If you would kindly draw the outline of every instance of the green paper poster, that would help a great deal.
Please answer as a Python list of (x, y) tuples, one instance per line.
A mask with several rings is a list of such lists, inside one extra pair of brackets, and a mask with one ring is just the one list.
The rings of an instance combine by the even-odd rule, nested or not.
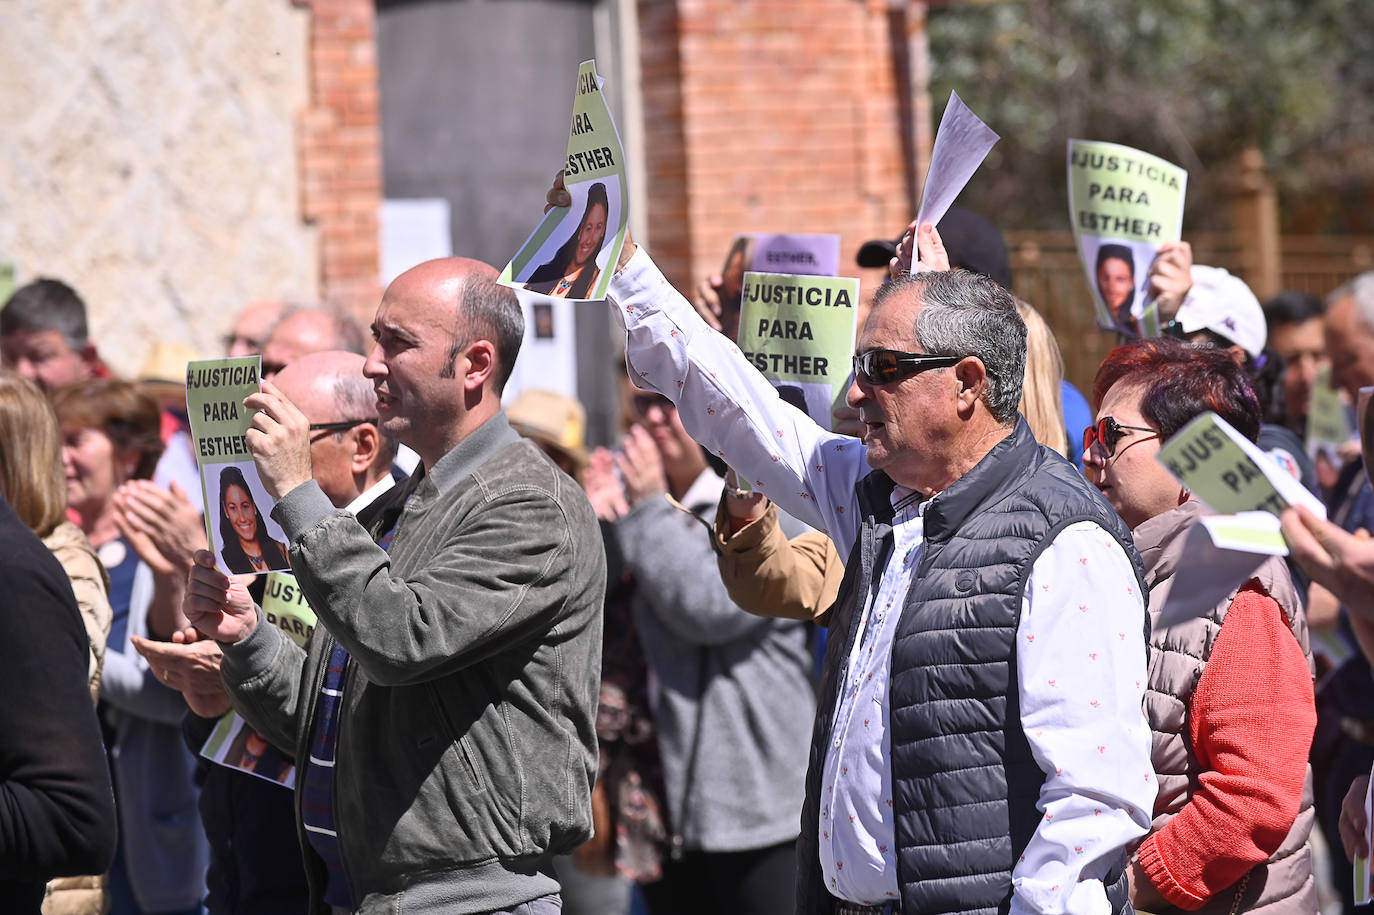
[(316, 623), (316, 615), (307, 602), (294, 576), (286, 572), (274, 572), (268, 578), (261, 607), (264, 620), (280, 628), (289, 637), (299, 645), (304, 646)]
[(230, 711), (221, 718), (201, 749), (200, 756), (216, 763), (288, 788), (294, 788), (296, 771), (293, 760), (273, 747), (252, 728), (237, 712)]
[(15, 269), (13, 264), (8, 262), (0, 262), (0, 305), (7, 301), (14, 290), (15, 286)]
[(245, 440), (254, 413), (243, 406), (243, 399), (260, 390), (260, 355), (238, 358), (189, 362), (187, 369), (187, 408), (202, 485), (208, 539), (218, 567), (227, 574), (259, 574), (288, 568), (284, 532), (269, 516), (273, 503), (262, 483)]
[(624, 154), (593, 60), (582, 63), (578, 72), (564, 178), (572, 203), (569, 208), (553, 207), (503, 270), (500, 279), (501, 284), (554, 297), (583, 301), (603, 300), (623, 246), (628, 226), (629, 199)]
[(1215, 413), (1209, 412), (1196, 416), (1161, 446), (1156, 458), (1180, 483), (1214, 511), (1226, 514), (1263, 510), (1276, 515), (1289, 505), (1303, 504), (1320, 517), (1325, 517), (1325, 507), (1272, 458)]
[(782, 398), (806, 413), (827, 430), (833, 424), (832, 411), (836, 402), (844, 397), (848, 385), (854, 341), (860, 281), (849, 278), (746, 272), (744, 278), (738, 346), (747, 359), (777, 387)]
[(1309, 455), (1315, 459), (1324, 454), (1336, 467), (1343, 463), (1338, 453), (1340, 448), (1347, 444), (1354, 435), (1343, 396), (1331, 386), (1331, 367), (1327, 364), (1318, 370), (1311, 386), (1306, 423), (1306, 442)]
[(1067, 161), (1069, 208), (1076, 245), (1087, 275), (1099, 328), (1126, 332), (1131, 335), (1158, 336), (1160, 323), (1152, 302), (1147, 302), (1148, 271), (1161, 244), (1180, 240), (1187, 175), (1183, 169), (1153, 155), (1119, 144), (1069, 139)]

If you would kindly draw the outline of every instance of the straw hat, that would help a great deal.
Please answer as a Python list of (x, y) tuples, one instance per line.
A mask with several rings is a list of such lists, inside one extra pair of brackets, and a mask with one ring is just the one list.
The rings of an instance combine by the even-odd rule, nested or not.
[(585, 446), (585, 410), (579, 402), (567, 396), (547, 390), (530, 389), (522, 392), (506, 409), (508, 421), (520, 434), (555, 448), (569, 456), (580, 470), (587, 465), (587, 452)]

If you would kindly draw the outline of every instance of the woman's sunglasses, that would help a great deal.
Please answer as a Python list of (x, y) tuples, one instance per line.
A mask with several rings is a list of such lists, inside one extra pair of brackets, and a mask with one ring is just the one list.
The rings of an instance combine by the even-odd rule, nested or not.
[(1095, 442), (1101, 442), (1108, 458), (1114, 456), (1117, 445), (1129, 431), (1138, 431), (1158, 434), (1156, 430), (1146, 427), (1120, 425), (1111, 415), (1102, 418), (1095, 424), (1086, 428), (1083, 434), (1083, 451), (1085, 455), (1090, 451)]
[(855, 375), (872, 385), (886, 385), (902, 380), (925, 370), (952, 366), (967, 357), (941, 355), (919, 354), (887, 349), (874, 349), (853, 356), (853, 368)]

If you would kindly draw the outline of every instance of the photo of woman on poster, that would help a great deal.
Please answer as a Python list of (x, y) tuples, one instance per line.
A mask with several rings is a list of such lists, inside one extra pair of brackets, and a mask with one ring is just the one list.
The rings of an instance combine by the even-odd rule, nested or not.
[(1132, 308), (1134, 303), (1135, 277), (1134, 257), (1131, 248), (1124, 244), (1106, 243), (1098, 249), (1096, 261), (1096, 275), (1098, 290), (1102, 300), (1118, 325), (1123, 328), (1134, 328)]
[(609, 205), (605, 183), (598, 182), (589, 186), (585, 209), (575, 231), (557, 251), (551, 260), (534, 271), (525, 286), (528, 290), (553, 297), (579, 299), (586, 299), (600, 274), (595, 258), (605, 243), (609, 213)]
[(227, 569), (234, 574), (252, 574), (290, 569), (285, 546), (272, 538), (267, 529), (267, 525), (241, 469), (234, 465), (226, 465), (219, 475), (219, 516), (220, 554)]

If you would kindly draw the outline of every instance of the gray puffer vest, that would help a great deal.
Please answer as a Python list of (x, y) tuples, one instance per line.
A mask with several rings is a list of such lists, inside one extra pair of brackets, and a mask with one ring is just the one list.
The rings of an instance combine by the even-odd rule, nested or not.
[[(1094, 521), (1114, 536), (1130, 558), (1144, 594), (1143, 569), (1126, 526), (1074, 467), (1035, 441), (1024, 420), (962, 479), (932, 499), (924, 514), (925, 546), (894, 637), (891, 662), (889, 753), (895, 802), (898, 878), (903, 914), (1006, 912), (1010, 904), (1012, 869), (1042, 817), (1036, 806), (1045, 775), (1033, 757), (1020, 722), (1015, 643), (1025, 581), (1036, 558), (1060, 530), (1079, 521)], [(798, 849), (798, 912), (833, 913), (836, 903), (824, 887), (817, 849), (820, 783), (840, 682), (867, 596), (877, 585), (892, 543), (892, 479), (877, 471), (858, 483), (857, 498), (862, 520), (831, 620)], [(1113, 913), (1128, 912), (1123, 850), (1106, 879)], [(1142, 614), (1142, 639), (1149, 623)]]
[[(1158, 791), (1152, 832), (1158, 831), (1190, 800), (1203, 770), (1191, 746), (1189, 714), (1192, 698), (1237, 590), (1232, 591), (1214, 607), (1199, 607), (1183, 620), (1173, 613), (1163, 622), (1158, 617), (1168, 598), (1174, 572), (1185, 549), (1185, 534), (1195, 520), (1207, 512), (1195, 499), (1139, 525), (1135, 532), (1136, 544), (1144, 561), (1153, 623), (1145, 708), (1153, 734), (1152, 762), (1157, 776)], [(1268, 861), (1253, 868), (1243, 882), (1215, 895), (1203, 908), (1194, 911), (1205, 913), (1310, 913), (1318, 910), (1308, 838), (1314, 821), (1312, 775), (1309, 765), (1299, 813), (1281, 846)], [(1306, 619), (1299, 596), (1282, 558), (1269, 556), (1254, 574), (1262, 590), (1276, 600), (1312, 667)]]

